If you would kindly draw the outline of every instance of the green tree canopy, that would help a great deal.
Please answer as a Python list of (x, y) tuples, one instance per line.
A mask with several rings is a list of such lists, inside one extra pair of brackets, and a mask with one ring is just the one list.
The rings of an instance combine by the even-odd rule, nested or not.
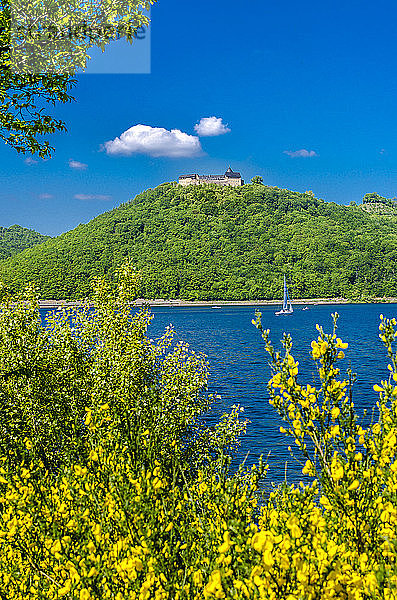
[(31, 247), (44, 241), (49, 237), (30, 229), (24, 228), (18, 225), (13, 225), (8, 228), (0, 227), (0, 260), (22, 251), (27, 248)]
[(89, 279), (94, 276), (115, 272), (117, 265), (126, 257), (130, 257), (144, 276), (140, 296), (147, 298), (178, 298), (204, 300), (241, 300), (282, 298), (282, 274), (287, 273), (292, 298), (344, 297), (364, 299), (368, 296), (397, 296), (397, 253), (396, 216), (371, 215), (360, 207), (346, 206), (325, 202), (310, 195), (263, 185), (245, 185), (237, 188), (209, 185), (184, 187), (167, 183), (141, 193), (132, 200), (66, 233), (0, 262), (0, 278), (15, 291), (32, 280), (39, 286), (44, 298), (82, 298), (90, 294)]

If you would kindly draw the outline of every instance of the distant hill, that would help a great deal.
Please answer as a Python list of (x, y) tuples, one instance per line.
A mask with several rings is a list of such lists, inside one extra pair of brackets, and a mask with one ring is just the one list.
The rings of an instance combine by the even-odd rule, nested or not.
[(103, 214), (71, 231), (15, 255), (0, 263), (0, 277), (15, 291), (29, 281), (35, 281), (40, 287), (44, 298), (79, 298), (87, 296), (90, 290), (89, 282), (94, 276), (113, 272), (126, 257), (131, 257), (142, 274), (141, 296), (148, 298), (222, 299), (267, 299), (280, 297), (283, 274), (287, 276), (293, 298), (342, 296), (353, 298), (372, 296), (397, 295), (397, 238), (394, 220), (366, 213), (360, 206), (343, 206), (316, 199), (311, 192), (302, 193), (256, 184), (233, 188), (210, 185), (182, 187), (175, 184), (164, 184), (140, 194), (132, 201)]
[(18, 225), (13, 225), (8, 228), (0, 227), (0, 260), (4, 259), (15, 254), (42, 242), (50, 238), (30, 229), (24, 228)]

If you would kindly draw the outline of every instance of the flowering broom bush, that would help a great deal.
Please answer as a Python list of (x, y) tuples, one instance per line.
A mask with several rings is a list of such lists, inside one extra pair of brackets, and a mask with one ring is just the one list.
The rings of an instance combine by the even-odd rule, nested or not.
[[(293, 438), (303, 458), (303, 472), (310, 481), (297, 487), (284, 485), (264, 499), (259, 492), (266, 465), (230, 472), (228, 454), (244, 427), (237, 406), (216, 425), (208, 428), (199, 421), (210, 401), (204, 394), (208, 370), (204, 357), (193, 353), (184, 345), (171, 345), (171, 330), (156, 342), (147, 338), (146, 329), (151, 316), (145, 309), (131, 316), (130, 301), (135, 277), (125, 268), (114, 291), (102, 281), (97, 283), (94, 310), (83, 306), (73, 311), (57, 311), (43, 327), (32, 292), (16, 303), (6, 302), (0, 315), (0, 414), (2, 431), (0, 445), (0, 596), (5, 599), (68, 598), (81, 600), (109, 598), (117, 600), (247, 598), (286, 600), (397, 598), (396, 536), (397, 506), (396, 420), (397, 372), (395, 321), (381, 318), (380, 332), (390, 359), (389, 376), (376, 387), (378, 394), (378, 418), (365, 429), (353, 409), (350, 378), (342, 379), (338, 365), (346, 345), (333, 332), (327, 335), (320, 327), (311, 352), (318, 371), (318, 384), (299, 383), (299, 366), (293, 357), (290, 337), (285, 336), (283, 353), (272, 349), (268, 332), (262, 331), (273, 372), (269, 385), (271, 401), (284, 421), (284, 432)], [(259, 313), (254, 324), (262, 330)]]

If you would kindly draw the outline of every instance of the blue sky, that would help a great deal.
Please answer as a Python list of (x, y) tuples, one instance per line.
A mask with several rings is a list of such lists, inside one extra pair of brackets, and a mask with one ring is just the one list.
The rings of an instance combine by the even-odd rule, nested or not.
[[(76, 102), (58, 107), (51, 112), (67, 122), (68, 132), (49, 138), (56, 149), (53, 159), (26, 165), (25, 158), (2, 144), (0, 148), (2, 183), (0, 190), (0, 226), (19, 224), (53, 236), (72, 228), (162, 182), (175, 180), (184, 172), (223, 173), (229, 164), (247, 180), (259, 173), (267, 184), (300, 191), (313, 190), (316, 196), (339, 203), (359, 202), (365, 193), (375, 191), (390, 198), (397, 194), (397, 55), (394, 42), (397, 8), (394, 2), (321, 2), (287, 0), (275, 3), (252, 0), (247, 6), (234, 0), (202, 0), (198, 3), (161, 0), (152, 9), (150, 74), (82, 74), (74, 91)], [(222, 135), (198, 136), (194, 126), (207, 117), (217, 117), (213, 131)], [(138, 125), (147, 126), (143, 140)], [(115, 140), (128, 130), (121, 143)], [(230, 131), (222, 133), (221, 123)]]

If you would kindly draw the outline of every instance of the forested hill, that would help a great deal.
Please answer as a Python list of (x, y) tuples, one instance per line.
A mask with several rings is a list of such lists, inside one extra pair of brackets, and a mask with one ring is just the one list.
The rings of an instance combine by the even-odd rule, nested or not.
[(18, 225), (14, 225), (7, 228), (0, 227), (0, 260), (6, 258), (42, 242), (49, 238), (45, 236), (33, 230), (22, 227)]
[(316, 199), (311, 192), (303, 194), (257, 184), (246, 185), (239, 188), (209, 186), (183, 187), (173, 184), (164, 184), (140, 194), (133, 200), (39, 246), (31, 248), (0, 263), (0, 277), (15, 291), (29, 281), (34, 281), (40, 286), (43, 298), (80, 298), (90, 294), (89, 282), (94, 276), (113, 271), (128, 255), (142, 274), (141, 296), (148, 298), (220, 299), (267, 299), (280, 297), (283, 273), (287, 275), (292, 297), (351, 297), (397, 295), (397, 240), (395, 218), (370, 215), (357, 206), (342, 206)]

